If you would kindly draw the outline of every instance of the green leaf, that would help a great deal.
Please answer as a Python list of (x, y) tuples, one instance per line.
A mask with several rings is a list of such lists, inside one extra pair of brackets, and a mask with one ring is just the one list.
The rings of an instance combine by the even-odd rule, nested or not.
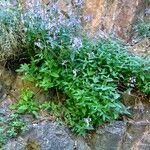
[(18, 108), (19, 113), (23, 113), (27, 111), (28, 109), (29, 108), (25, 105), (23, 105)]
[(56, 78), (60, 77), (59, 76), (59, 74), (55, 72), (52, 72), (50, 75)]

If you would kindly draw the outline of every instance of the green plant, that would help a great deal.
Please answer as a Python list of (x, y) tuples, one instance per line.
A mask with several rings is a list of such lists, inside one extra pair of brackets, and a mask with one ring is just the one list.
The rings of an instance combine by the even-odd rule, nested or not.
[(20, 98), (18, 102), (18, 103), (15, 104), (10, 107), (13, 109), (18, 111), (16, 112), (22, 114), (26, 113), (29, 113), (33, 115), (33, 116), (37, 118), (38, 116), (39, 106), (37, 101), (33, 100), (34, 94), (28, 87), (27, 89), (23, 89), (21, 93)]
[(51, 111), (52, 109), (52, 102), (44, 102), (40, 107), (42, 110)]
[(58, 119), (61, 119), (60, 115), (63, 111), (62, 112), (63, 108), (63, 105), (60, 103), (56, 103), (55, 101), (55, 103), (52, 101), (48, 101), (50, 102), (44, 102), (44, 103), (40, 105), (40, 109), (43, 110), (50, 112), (56, 116), (60, 118)]
[[(25, 72), (26, 76), (23, 78), (30, 81), (36, 81), (37, 85), (38, 86), (44, 89), (44, 90), (48, 90), (51, 87), (57, 86), (55, 84), (57, 79), (59, 76), (60, 70), (56, 62), (52, 59), (47, 59), (47, 61), (46, 62), (42, 55), (37, 54), (37, 55), (34, 57), (38, 59), (34, 59), (33, 57), (30, 67), (26, 64), (22, 64), (19, 70), (18, 68), (18, 71), (21, 71)], [(46, 63), (42, 63), (41, 66), (39, 66), (37, 65), (43, 61), (43, 62), (45, 61)], [(36, 75), (33, 75), (34, 74)]]
[(135, 28), (135, 30), (138, 34), (139, 37), (145, 37), (150, 38), (150, 26), (149, 22), (146, 22), (142, 20), (143, 21), (138, 22)]
[[(125, 113), (128, 113), (125, 107), (121, 102), (121, 93), (128, 90), (134, 91), (139, 90), (148, 94), (150, 93), (150, 71), (149, 60), (144, 59), (133, 55), (128, 52), (126, 47), (118, 40), (104, 39), (92, 40), (85, 33), (82, 27), (80, 18), (73, 12), (68, 12), (68, 14), (58, 9), (55, 5), (43, 10), (47, 14), (42, 14), (43, 11), (36, 11), (33, 7), (34, 12), (28, 11), (22, 14), (23, 22), (20, 20), (23, 25), (23, 32), (25, 35), (25, 43), (22, 49), (23, 49), (27, 52), (31, 62), (27, 64), (22, 64), (18, 72), (24, 73), (24, 79), (35, 82), (37, 86), (45, 90), (56, 88), (61, 91), (62, 91), (66, 98), (62, 103), (55, 102), (45, 103), (40, 107), (38, 102), (34, 101), (34, 94), (28, 89), (24, 90), (21, 95), (19, 102), (15, 105), (15, 109), (20, 113), (31, 113), (35, 118), (41, 108), (57, 113), (66, 123), (72, 130), (79, 134), (84, 135), (89, 130), (94, 129), (98, 126), (106, 122), (116, 119), (121, 115)], [(139, 33), (142, 35), (147, 36), (147, 30), (146, 32), (141, 28)], [(36, 7), (37, 10), (41, 9), (41, 7)]]
[(9, 59), (13, 56), (16, 56), (19, 52), (19, 55), (22, 51), (22, 50), (24, 43), (25, 36), (23, 30), (23, 23), (20, 21), (21, 19), (20, 11), (21, 12), (19, 8), (14, 6), (7, 2), (2, 0), (0, 3), (0, 39), (0, 61), (3, 61)]
[[(34, 97), (35, 95), (33, 91), (31, 89), (27, 88), (25, 89), (23, 89), (21, 93), (20, 98), (17, 103), (12, 105), (10, 108), (16, 111), (17, 114), (31, 114), (33, 117), (38, 118), (40, 114), (40, 110), (49, 111), (50, 111), (57, 115), (60, 109), (60, 105), (58, 104), (56, 104), (52, 101), (44, 102), (44, 103), (36, 101)], [(21, 125), (20, 122), (16, 122), (18, 121), (14, 122), (13, 123), (13, 124), (17, 126)], [(11, 128), (11, 130), (9, 132), (13, 133), (13, 128)], [(12, 124), (12, 122), (10, 123)]]
[[(99, 125), (117, 118), (122, 114), (127, 112), (127, 111), (121, 102), (121, 92), (131, 89), (134, 90), (140, 90), (149, 94), (150, 90), (149, 84), (149, 60), (145, 61), (144, 59), (131, 55), (123, 44), (117, 41), (109, 39), (98, 39), (97, 41), (93, 41), (86, 36), (79, 21), (73, 17), (65, 15), (55, 8), (54, 10), (50, 9), (48, 15), (50, 19), (43, 23), (42, 14), (40, 17), (34, 16), (33, 21), (29, 27), (27, 26), (29, 21), (26, 18), (26, 28), (27, 40), (30, 44), (30, 49), (34, 48), (35, 53), (30, 55), (32, 61), (28, 64), (22, 64), (18, 72), (24, 73), (24, 79), (35, 82), (37, 86), (45, 90), (48, 90), (52, 88), (56, 88), (62, 91), (66, 96), (66, 100), (61, 104), (47, 105), (46, 109), (60, 111), (60, 117), (63, 113), (63, 119), (76, 133), (83, 134), (89, 129), (93, 129)], [(39, 27), (39, 23), (43, 24)], [(30, 14), (26, 15), (30, 17)]]
[(4, 130), (1, 126), (0, 128), (0, 147), (1, 149), (4, 144), (5, 144), (6, 138), (3, 133), (4, 133)]
[(0, 148), (2, 148), (2, 147), (6, 142), (8, 139), (16, 137), (18, 134), (26, 130), (25, 123), (20, 117), (18, 114), (14, 114), (10, 115), (7, 119), (1, 118), (0, 117), (0, 122), (2, 125), (0, 129)]
[(18, 114), (12, 114), (8, 120), (7, 121), (7, 126), (8, 124), (7, 131), (7, 136), (10, 137), (15, 137), (20, 133), (25, 130), (25, 123), (20, 117)]
[[(59, 89), (63, 91), (67, 98), (63, 105), (58, 105), (59, 108), (58, 111), (61, 115), (63, 112), (63, 118), (66, 123), (71, 129), (77, 133), (84, 135), (87, 130), (93, 129), (99, 125), (117, 118), (122, 114), (127, 113), (126, 109), (121, 102), (121, 93), (129, 89), (135, 90), (140, 89), (148, 94), (150, 93), (150, 89), (148, 84), (150, 80), (149, 76), (150, 70), (148, 63), (150, 62), (138, 57), (134, 56), (127, 52), (126, 47), (117, 41), (113, 41), (108, 39), (106, 40), (101, 39), (99, 42), (93, 44), (86, 41), (82, 41), (82, 46), (79, 51), (77, 51), (72, 59), (70, 52), (67, 57), (60, 57), (65, 62), (61, 64), (58, 60), (51, 57), (51, 60), (45, 58), (45, 53), (41, 53), (33, 58), (32, 59), (30, 64), (23, 64), (18, 71), (25, 73), (25, 79), (36, 82), (37, 86), (41, 87), (46, 90), (48, 89), (57, 87)], [(56, 73), (56, 75), (51, 76), (51, 72)], [(46, 106), (49, 110), (52, 106)], [(54, 55), (49, 52), (52, 56)]]

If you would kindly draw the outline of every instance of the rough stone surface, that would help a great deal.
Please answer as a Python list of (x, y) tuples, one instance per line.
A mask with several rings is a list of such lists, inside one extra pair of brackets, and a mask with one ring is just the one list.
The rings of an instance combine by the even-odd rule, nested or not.
[(15, 79), (15, 74), (11, 71), (10, 70), (5, 68), (3, 64), (2, 66), (0, 63), (0, 90), (1, 92), (5, 90), (6, 93), (6, 89), (9, 90), (10, 90)]
[(145, 21), (150, 22), (150, 1), (146, 1), (145, 4), (144, 18)]
[(75, 140), (76, 145), (75, 143), (75, 148), (78, 150), (91, 150), (91, 149), (88, 145), (84, 139), (85, 138), (79, 137)]
[(70, 138), (69, 134), (65, 131), (66, 130), (55, 123), (39, 123), (41, 124), (36, 124), (30, 127), (30, 128), (26, 134), (19, 137), (17, 139), (10, 142), (1, 150), (30, 150), (30, 148), (34, 150), (73, 150), (74, 148), (74, 141)]
[(99, 128), (96, 133), (94, 137), (92, 138), (91, 143), (91, 149), (94, 150), (115, 150), (120, 149), (121, 144), (123, 137), (124, 134), (126, 130), (126, 124), (124, 122), (118, 121), (113, 123), (112, 123), (108, 125), (103, 128)]
[(131, 51), (138, 55), (146, 56), (150, 55), (150, 39), (148, 38), (143, 38), (145, 39), (140, 39), (142, 40), (138, 41), (134, 44), (133, 45), (131, 48)]
[(96, 0), (90, 1), (92, 0), (86, 0), (85, 14), (87, 14), (92, 17), (91, 25), (92, 29), (96, 29), (98, 27), (104, 30), (108, 33), (113, 33), (124, 39), (128, 40), (129, 39), (132, 26), (137, 18), (137, 14), (138, 12), (138, 16), (144, 11), (143, 7), (144, 1), (140, 0)]

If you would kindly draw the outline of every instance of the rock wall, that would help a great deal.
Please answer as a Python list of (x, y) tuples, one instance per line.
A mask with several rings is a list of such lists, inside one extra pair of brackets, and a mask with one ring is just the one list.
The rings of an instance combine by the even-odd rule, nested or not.
[(140, 14), (144, 11), (143, 6), (144, 8), (144, 1), (142, 0), (96, 0), (92, 1), (88, 0), (86, 2), (85, 12), (89, 15), (91, 15), (93, 19), (91, 23), (91, 27), (95, 30), (98, 27), (108, 33), (112, 33), (117, 35), (122, 38), (127, 40), (130, 38), (131, 30), (132, 26)]

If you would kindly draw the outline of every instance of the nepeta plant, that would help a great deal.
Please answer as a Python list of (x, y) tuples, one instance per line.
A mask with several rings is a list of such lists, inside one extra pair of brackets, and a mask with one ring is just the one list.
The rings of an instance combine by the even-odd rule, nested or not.
[[(149, 87), (150, 80), (149, 76), (150, 70), (148, 61), (130, 54), (123, 45), (115, 41), (101, 39), (98, 43), (94, 43), (94, 45), (88, 41), (82, 41), (82, 47), (75, 53), (74, 58), (70, 57), (72, 53), (68, 53), (68, 56), (62, 57), (61, 58), (63, 62), (59, 62), (55, 57), (50, 57), (52, 59), (47, 59), (44, 54), (36, 55), (32, 60), (30, 64), (23, 64), (18, 71), (25, 73), (24, 79), (36, 82), (36, 85), (46, 90), (53, 88), (57, 88), (61, 90), (66, 95), (67, 99), (62, 105), (58, 105), (61, 115), (63, 111), (63, 119), (70, 128), (77, 133), (84, 135), (87, 130), (90, 130), (104, 123), (118, 118), (121, 114), (128, 113), (125, 107), (121, 102), (121, 93), (129, 89), (136, 90), (140, 90), (148, 94), (150, 93), (150, 85)], [(49, 53), (51, 55), (53, 56), (53, 54)]]
[[(22, 64), (18, 72), (24, 73), (24, 79), (32, 81), (39, 87), (45, 90), (49, 90), (56, 87), (58, 90), (62, 91), (66, 98), (66, 100), (61, 103), (51, 103), (50, 106), (45, 105), (50, 110), (51, 106), (53, 111), (57, 109), (57, 114), (59, 113), (61, 117), (70, 128), (77, 133), (83, 135), (89, 130), (93, 130), (96, 127), (106, 122), (116, 119), (121, 115), (125, 113), (128, 113), (125, 107), (121, 102), (121, 93), (127, 90), (139, 90), (148, 94), (150, 94), (150, 72), (149, 61), (133, 55), (129, 53), (124, 45), (118, 41), (109, 39), (103, 39), (91, 40), (84, 31), (79, 17), (72, 11), (67, 12), (60, 11), (56, 4), (41, 11), (36, 12), (37, 8), (34, 8), (22, 14), (25, 37), (25, 46), (30, 58), (30, 62), (27, 64)], [(34, 103), (33, 105), (33, 110), (29, 105), (33, 97), (27, 94), (29, 90), (18, 103), (17, 108), (23, 108), (24, 112), (28, 112), (32, 113), (37, 110)], [(26, 94), (30, 96), (26, 99)]]

